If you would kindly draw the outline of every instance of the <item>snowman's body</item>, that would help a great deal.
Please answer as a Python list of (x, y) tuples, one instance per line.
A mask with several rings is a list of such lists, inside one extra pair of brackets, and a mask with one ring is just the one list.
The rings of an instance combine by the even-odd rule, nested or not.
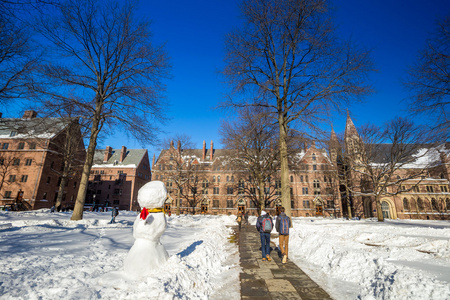
[(165, 263), (168, 258), (168, 254), (164, 247), (160, 242), (160, 238), (164, 232), (167, 224), (164, 212), (151, 212), (153, 210), (162, 208), (167, 194), (166, 189), (163, 182), (158, 181), (152, 181), (143, 186), (138, 193), (138, 201), (142, 209), (147, 209), (150, 213), (143, 219), (143, 214), (137, 216), (133, 228), (133, 235), (136, 240), (124, 262), (124, 269), (127, 274), (138, 277), (150, 275), (154, 269)]

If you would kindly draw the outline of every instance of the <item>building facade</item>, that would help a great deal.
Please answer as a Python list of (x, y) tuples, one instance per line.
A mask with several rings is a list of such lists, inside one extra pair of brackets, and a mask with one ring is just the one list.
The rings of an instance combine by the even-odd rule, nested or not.
[[(71, 143), (75, 142), (75, 149), (72, 155), (72, 162), (75, 167), (84, 161), (85, 153), (84, 145), (79, 130), (68, 134), (68, 130), (72, 128), (78, 124), (76, 120), (61, 118), (37, 118), (37, 113), (30, 110), (25, 112), (22, 118), (0, 118), (0, 205), (16, 209), (27, 210), (32, 209), (49, 208), (56, 203), (65, 160), (64, 155), (68, 136), (71, 135)], [(78, 184), (80, 180), (80, 172), (74, 172), (69, 177), (63, 192), (61, 208), (73, 208), (76, 197)]]
[[(152, 169), (152, 179), (165, 182), (169, 194), (165, 209), (174, 213), (179, 202), (181, 213), (186, 213), (190, 212), (212, 214), (235, 214), (239, 211), (249, 211), (250, 215), (258, 215), (258, 208), (253, 199), (257, 190), (253, 187), (248, 187), (251, 181), (241, 174), (241, 170), (234, 170), (229, 158), (231, 154), (230, 150), (220, 149), (214, 149), (212, 141), (208, 150), (204, 141), (202, 149), (181, 149), (180, 142), (175, 149), (173, 142), (168, 149), (162, 150), (157, 159), (153, 158)], [(333, 166), (326, 151), (317, 148), (314, 142), (307, 148), (300, 150), (296, 155), (296, 165), (291, 166), (290, 176), (291, 210), (292, 216), (341, 216), (340, 197), (337, 191), (338, 186), (333, 175)], [(265, 209), (275, 215), (281, 206), (280, 193), (281, 183), (279, 179), (279, 174), (266, 178), (265, 192), (268, 196), (269, 204)], [(195, 187), (186, 185), (190, 177), (198, 179), (198, 183)], [(192, 201), (195, 197), (197, 201)], [(186, 169), (182, 168), (189, 165)]]
[(86, 208), (91, 207), (95, 209), (105, 207), (119, 207), (120, 210), (141, 210), (137, 201), (137, 194), (139, 190), (143, 185), (151, 180), (151, 173), (148, 152), (146, 149), (128, 149), (124, 146), (120, 149), (113, 149), (107, 145), (106, 150), (96, 150), (90, 176), (85, 204)]
[[(433, 163), (425, 167), (420, 177), (411, 176), (416, 166), (412, 164), (406, 164), (397, 170), (389, 180), (401, 182), (401, 185), (387, 184), (386, 192), (381, 194), (378, 206), (374, 196), (369, 192), (370, 186), (363, 187), (367, 180), (364, 176), (364, 170), (353, 169), (354, 162), (342, 161), (341, 154), (350, 151), (359, 141), (358, 131), (348, 115), (344, 139), (341, 143), (333, 130), (328, 144), (328, 150), (318, 149), (313, 141), (304, 149), (299, 149), (290, 165), (290, 174), (291, 212), (293, 216), (355, 217), (362, 218), (373, 218), (380, 214), (389, 219), (450, 219), (450, 143), (424, 146), (420, 151), (427, 147), (429, 153), (433, 153)], [(169, 149), (162, 150), (158, 157), (153, 156), (152, 169), (152, 179), (162, 181), (166, 184), (169, 194), (165, 208), (173, 214), (179, 206), (180, 213), (236, 214), (240, 211), (249, 211), (251, 215), (257, 215), (258, 210), (252, 199), (256, 189), (246, 188), (251, 182), (242, 176), (242, 170), (235, 170), (230, 162), (230, 150), (214, 149), (212, 141), (208, 150), (204, 141), (202, 149), (181, 149), (179, 142), (176, 148), (172, 142)], [(275, 190), (266, 210), (275, 215), (280, 204), (280, 180), (276, 173), (272, 178), (267, 178), (267, 193), (271, 193), (270, 181)], [(374, 155), (373, 164), (377, 164), (377, 159)], [(343, 173), (348, 173), (349, 178), (344, 178)], [(389, 148), (388, 144), (379, 149)]]

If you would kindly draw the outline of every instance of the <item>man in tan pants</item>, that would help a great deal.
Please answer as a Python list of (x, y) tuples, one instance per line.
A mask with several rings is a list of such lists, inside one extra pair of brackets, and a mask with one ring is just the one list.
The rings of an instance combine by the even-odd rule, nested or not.
[(282, 257), (282, 263), (286, 263), (288, 256), (289, 233), (289, 229), (291, 226), (291, 221), (289, 217), (285, 214), (285, 209), (286, 208), (282, 207), (280, 209), (280, 213), (276, 220), (276, 229), (279, 234), (279, 247), (281, 251)]

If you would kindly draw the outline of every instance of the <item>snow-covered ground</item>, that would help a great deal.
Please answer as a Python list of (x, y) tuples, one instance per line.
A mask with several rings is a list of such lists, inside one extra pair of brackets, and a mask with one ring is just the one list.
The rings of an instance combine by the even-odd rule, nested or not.
[(357, 220), (298, 218), (294, 220), (294, 228), (290, 235), (289, 253), (291, 259), (336, 299), (450, 299), (450, 221), (388, 220), (382, 223), (372, 220)]
[[(121, 211), (116, 224), (108, 224), (110, 218), (109, 213), (86, 212), (82, 221), (70, 221), (70, 213), (51, 213), (47, 210), (29, 212), (0, 212), (0, 299), (239, 299), (239, 261), (238, 248), (231, 237), (231, 229), (225, 226), (235, 224), (235, 216), (173, 216), (168, 218), (168, 227), (161, 240), (170, 255), (168, 262), (152, 276), (141, 280), (128, 279), (122, 271), (124, 258), (133, 244), (132, 227), (136, 213)], [(291, 259), (297, 264), (336, 299), (450, 299), (450, 221), (387, 221), (381, 224), (373, 220), (349, 221), (338, 219), (294, 218), (294, 227), (291, 232), (289, 250)]]
[(70, 221), (71, 213), (51, 213), (47, 210), (29, 212), (0, 212), (0, 299), (178, 299), (240, 299), (239, 278), (239, 256), (236, 244), (230, 242), (231, 229), (225, 226), (235, 223), (234, 218), (227, 216), (173, 216), (168, 219), (168, 226), (161, 240), (170, 256), (164, 267), (155, 271), (153, 276), (140, 280), (127, 279), (122, 271), (124, 259), (134, 242), (132, 227), (137, 213), (121, 211), (114, 224), (107, 224), (110, 220), (110, 213), (86, 212), (82, 221)]

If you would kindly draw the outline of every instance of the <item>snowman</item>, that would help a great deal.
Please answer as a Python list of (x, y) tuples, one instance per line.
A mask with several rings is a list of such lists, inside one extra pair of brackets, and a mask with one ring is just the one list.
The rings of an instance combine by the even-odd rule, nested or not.
[(163, 208), (164, 203), (166, 199), (167, 192), (163, 182), (159, 181), (151, 181), (143, 186), (138, 193), (138, 201), (142, 210), (135, 220), (133, 228), (133, 236), (136, 239), (124, 262), (124, 271), (129, 275), (135, 277), (139, 277), (151, 275), (153, 270), (157, 268), (166, 262), (168, 258), (168, 254), (164, 247), (160, 242), (160, 238), (164, 232), (167, 224)]

